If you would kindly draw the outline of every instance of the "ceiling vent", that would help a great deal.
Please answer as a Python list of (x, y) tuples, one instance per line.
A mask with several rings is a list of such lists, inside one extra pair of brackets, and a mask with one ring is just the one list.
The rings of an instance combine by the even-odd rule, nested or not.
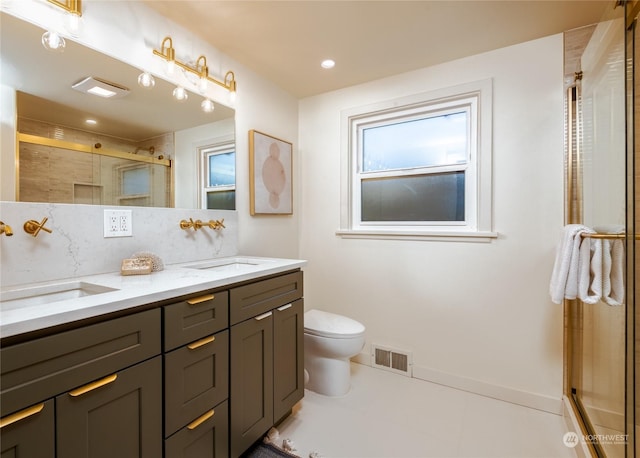
[(72, 85), (72, 88), (77, 91), (94, 95), (105, 98), (120, 98), (125, 96), (131, 91), (127, 88), (118, 84), (94, 77), (87, 77)]

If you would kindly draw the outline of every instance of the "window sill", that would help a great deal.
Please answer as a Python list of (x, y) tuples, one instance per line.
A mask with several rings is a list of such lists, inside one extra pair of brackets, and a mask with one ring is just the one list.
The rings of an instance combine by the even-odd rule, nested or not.
[(358, 230), (340, 229), (336, 231), (336, 235), (343, 238), (358, 239), (402, 240), (427, 241), (444, 241), (467, 242), (475, 242), (486, 243), (498, 238), (498, 232), (482, 231), (475, 232), (449, 231), (394, 231), (372, 230)]

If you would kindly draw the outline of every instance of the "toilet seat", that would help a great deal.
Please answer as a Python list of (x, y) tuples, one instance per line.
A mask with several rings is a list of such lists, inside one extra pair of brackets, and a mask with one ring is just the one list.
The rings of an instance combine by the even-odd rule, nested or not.
[(304, 313), (304, 333), (321, 337), (340, 339), (344, 339), (356, 337), (363, 335), (366, 327), (357, 321), (347, 317), (319, 310), (312, 309)]

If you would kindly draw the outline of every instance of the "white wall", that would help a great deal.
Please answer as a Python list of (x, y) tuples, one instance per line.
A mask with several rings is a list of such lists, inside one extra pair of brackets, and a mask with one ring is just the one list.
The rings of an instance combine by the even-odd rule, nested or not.
[[(305, 306), (348, 315), (367, 326), (367, 353), (372, 342), (414, 351), (414, 375), (560, 413), (562, 390), (562, 307), (551, 303), (548, 294), (549, 279), (563, 219), (563, 38), (558, 35), (302, 100), (299, 108), (302, 197), (300, 257), (310, 260), (305, 272)], [(483, 79), (493, 77), (493, 148), (494, 230), (500, 234), (497, 240), (487, 243), (343, 239), (335, 235), (340, 216), (340, 110)]]

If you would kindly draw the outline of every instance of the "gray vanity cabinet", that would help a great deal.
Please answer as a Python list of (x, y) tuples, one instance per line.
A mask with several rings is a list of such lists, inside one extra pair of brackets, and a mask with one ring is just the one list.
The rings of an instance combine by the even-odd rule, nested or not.
[(158, 439), (162, 427), (161, 414), (162, 410), (161, 377), (161, 356), (151, 359), (77, 389), (56, 397), (57, 457), (90, 458), (136, 457), (145, 458), (156, 458), (162, 455), (162, 442)]
[(32, 458), (55, 458), (55, 432), (54, 399), (48, 400), (17, 412), (12, 418), (6, 418), (7, 424), (2, 426), (0, 446), (1, 458), (27, 457)]
[(289, 413), (294, 404), (303, 398), (303, 329), (302, 272), (295, 272), (230, 289), (231, 351), (230, 395), (231, 457), (239, 456), (283, 417)]
[(164, 307), (164, 416), (165, 458), (208, 457), (228, 457), (228, 420), (229, 342), (228, 319), (228, 291), (215, 291), (196, 296)]
[(289, 414), (293, 406), (304, 397), (304, 346), (303, 342), (304, 334), (304, 315), (303, 298), (289, 304), (275, 309), (273, 316), (274, 338), (273, 343), (274, 388), (273, 386), (274, 408), (273, 418), (275, 424)]
[[(28, 457), (51, 456), (80, 458), (91, 457), (135, 456), (155, 458), (162, 454), (161, 425), (161, 404), (160, 311), (155, 309), (62, 332), (5, 347), (0, 350), (1, 366), (0, 407), (3, 425), (22, 412), (34, 414), (0, 429), (3, 456), (23, 456)], [(13, 450), (22, 451), (17, 455), (13, 455)]]

